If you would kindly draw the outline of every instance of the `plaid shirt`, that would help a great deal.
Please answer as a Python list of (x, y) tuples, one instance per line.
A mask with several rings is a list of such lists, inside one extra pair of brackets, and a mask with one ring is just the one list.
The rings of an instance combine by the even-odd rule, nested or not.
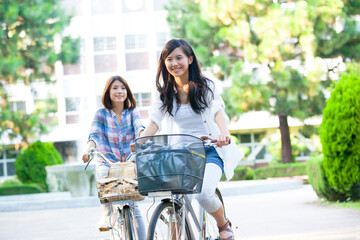
[[(116, 119), (116, 115), (114, 111), (110, 109), (102, 108), (96, 111), (94, 119), (92, 123), (90, 132), (88, 140), (91, 140), (95, 142), (97, 150), (105, 155), (110, 161), (115, 162), (120, 161), (115, 157), (119, 158), (125, 153), (126, 157), (131, 153), (130, 144), (134, 142), (135, 138), (139, 136), (140, 131), (144, 129), (140, 115), (136, 108), (131, 110), (125, 109), (122, 111), (122, 115), (120, 125), (118, 123)], [(99, 158), (100, 165), (106, 164), (105, 161)], [(112, 156), (114, 155), (117, 157)]]

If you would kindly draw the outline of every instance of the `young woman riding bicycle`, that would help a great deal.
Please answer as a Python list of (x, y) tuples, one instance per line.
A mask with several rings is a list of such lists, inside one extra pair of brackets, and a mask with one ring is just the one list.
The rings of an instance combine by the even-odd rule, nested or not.
[(142, 136), (149, 136), (153, 135), (161, 130), (161, 123), (165, 117), (167, 121), (167, 133), (177, 133), (190, 134), (197, 137), (206, 136), (216, 139), (218, 143), (216, 148), (212, 146), (206, 147), (207, 158), (203, 184), (201, 193), (196, 197), (199, 203), (216, 221), (219, 228), (220, 236), (221, 240), (231, 240), (235, 238), (232, 230), (230, 221), (224, 217), (224, 210), (220, 201), (215, 195), (215, 189), (224, 171), (227, 179), (231, 178), (238, 161), (243, 157), (243, 153), (234, 143), (230, 143), (230, 135), (228, 129), (228, 123), (229, 119), (224, 110), (224, 103), (220, 95), (216, 90), (214, 82), (202, 75), (200, 67), (195, 54), (189, 43), (182, 39), (172, 39), (165, 44), (160, 56), (156, 79), (157, 95), (150, 114), (150, 122)]
[[(120, 161), (117, 159), (123, 159), (131, 153), (130, 144), (134, 142), (135, 138), (140, 136), (140, 134), (144, 129), (140, 116), (136, 108), (136, 101), (125, 79), (119, 76), (114, 76), (109, 78), (105, 86), (102, 97), (102, 101), (104, 108), (98, 109), (92, 123), (87, 145), (87, 151), (82, 158), (84, 162), (89, 162), (89, 157), (88, 153), (90, 149), (95, 148), (99, 152), (103, 153), (107, 159), (113, 162)], [(103, 214), (96, 226), (98, 230), (109, 229), (109, 217), (111, 213), (111, 206), (109, 203), (101, 204)], [(137, 223), (137, 232), (140, 240), (146, 239), (146, 232), (142, 217), (136, 203), (135, 205), (135, 219)], [(106, 174), (109, 172), (109, 166), (104, 160), (97, 158), (96, 172)], [(96, 176), (100, 178), (105, 176)]]

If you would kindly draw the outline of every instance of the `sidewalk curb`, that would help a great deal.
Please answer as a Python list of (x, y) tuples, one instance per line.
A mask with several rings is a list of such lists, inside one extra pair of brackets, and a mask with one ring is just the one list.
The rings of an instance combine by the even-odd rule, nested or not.
[[(99, 201), (97, 196), (75, 197), (71, 197), (70, 192), (52, 192), (50, 193), (31, 194), (23, 195), (0, 196), (0, 212), (23, 211), (29, 211), (50, 209), (73, 208), (99, 206)], [(218, 186), (221, 192), (224, 197), (238, 195), (256, 194), (261, 193), (279, 191), (301, 188), (303, 185), (301, 179), (271, 179), (267, 180), (234, 181), (228, 182), (220, 182)], [(152, 198), (146, 198), (144, 202), (153, 202)]]

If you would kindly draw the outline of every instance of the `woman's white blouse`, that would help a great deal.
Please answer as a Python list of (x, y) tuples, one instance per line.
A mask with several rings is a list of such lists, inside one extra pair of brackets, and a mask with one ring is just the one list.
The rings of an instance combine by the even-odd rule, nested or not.
[[(212, 100), (212, 95), (210, 92), (207, 96), (208, 107), (201, 114), (201, 118), (204, 124), (207, 135), (211, 138), (216, 139), (220, 133), (220, 130), (218, 126), (215, 121), (215, 114), (219, 111), (224, 111), (225, 107), (224, 103), (220, 95), (217, 91), (213, 82), (209, 81), (209, 85), (212, 90), (214, 94), (214, 98)], [(161, 101), (159, 92), (156, 92), (153, 101), (153, 106), (150, 112), (150, 120), (154, 122), (159, 128), (158, 133), (161, 131), (164, 133), (182, 133), (177, 126), (174, 122), (174, 117), (170, 115), (164, 111), (161, 111), (162, 101)], [(224, 162), (224, 171), (227, 179), (230, 180), (233, 176), (235, 167), (237, 166), (238, 161), (244, 157), (244, 153), (238, 148), (236, 144), (232, 141), (228, 146), (216, 147), (217, 152)], [(166, 131), (162, 131), (162, 122), (165, 117), (166, 121)], [(176, 108), (176, 101), (174, 98), (173, 109), (173, 115), (175, 114)], [(227, 117), (226, 121), (228, 122), (229, 118)]]

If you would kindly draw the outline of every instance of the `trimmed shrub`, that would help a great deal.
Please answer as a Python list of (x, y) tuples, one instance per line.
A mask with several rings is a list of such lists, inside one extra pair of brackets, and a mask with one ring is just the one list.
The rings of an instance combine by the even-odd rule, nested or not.
[(336, 191), (341, 194), (345, 194), (350, 199), (355, 199), (357, 194), (357, 189), (360, 183), (360, 94), (360, 78), (353, 73), (347, 75), (343, 75), (332, 92), (323, 113), (323, 119), (319, 129), (320, 137), (324, 156), (323, 165), (325, 176), (330, 186)]
[(284, 164), (265, 167), (258, 168), (254, 170), (255, 175), (255, 179), (264, 179), (274, 177), (289, 177), (307, 175), (306, 167), (306, 163), (287, 163), (289, 164)]
[(52, 143), (43, 143), (38, 141), (29, 145), (29, 147), (21, 152), (17, 158), (15, 164), (16, 174), (19, 179), (24, 183), (38, 183), (46, 187), (46, 173), (45, 166), (52, 165), (63, 164), (63, 160), (60, 154), (53, 145)]
[(337, 192), (333, 189), (330, 186), (326, 178), (325, 179), (323, 164), (323, 158), (322, 156), (319, 156), (315, 157), (311, 157), (311, 158), (307, 160), (307, 166), (308, 180), (311, 185), (316, 193), (320, 198), (324, 198), (330, 201), (342, 200), (346, 200), (346, 196)]
[[(253, 180), (254, 178), (254, 170), (252, 168), (248, 167), (236, 167), (234, 170), (234, 175), (232, 179), (230, 180), (232, 181), (249, 180)], [(221, 181), (225, 181), (226, 179), (225, 175), (223, 174)]]
[(0, 186), (9, 186), (20, 185), (22, 184), (20, 180), (15, 176), (14, 178), (5, 179), (4, 182), (1, 183)]
[(40, 193), (44, 192), (42, 188), (42, 187), (37, 184), (33, 183), (27, 183), (29, 184), (14, 185), (0, 186), (0, 196), (9, 195), (27, 194)]
[(234, 175), (232, 179), (233, 181), (244, 180), (253, 180), (254, 178), (254, 170), (252, 168), (248, 167), (236, 167), (235, 170)]

